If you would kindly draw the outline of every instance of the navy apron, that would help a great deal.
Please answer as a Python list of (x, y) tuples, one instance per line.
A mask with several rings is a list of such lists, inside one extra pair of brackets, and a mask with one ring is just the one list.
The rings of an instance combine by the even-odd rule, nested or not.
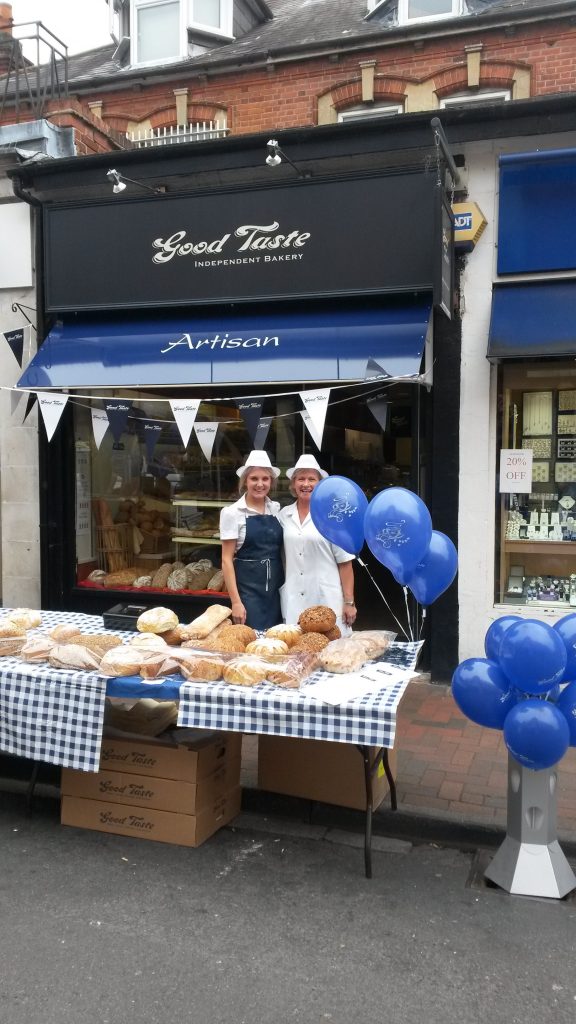
[(240, 597), (246, 609), (246, 624), (257, 630), (265, 630), (282, 622), (279, 591), (284, 581), (284, 571), (282, 559), (283, 533), (281, 525), (275, 516), (268, 514), (256, 514), (246, 516), (246, 537), (234, 560), (236, 580)]

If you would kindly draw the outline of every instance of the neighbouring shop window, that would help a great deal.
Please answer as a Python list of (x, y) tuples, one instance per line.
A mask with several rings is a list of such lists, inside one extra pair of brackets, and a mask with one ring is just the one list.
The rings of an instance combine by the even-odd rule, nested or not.
[(573, 363), (539, 363), (505, 366), (502, 371), (501, 406), (501, 448), (533, 453), (530, 491), (499, 495), (497, 528), (496, 602), (545, 608), (576, 607), (576, 371)]
[[(90, 404), (74, 403), (76, 467), (76, 583), (87, 590), (118, 589), (191, 593), (217, 588), (220, 565), (219, 519), (221, 508), (239, 498), (237, 470), (254, 444), (236, 402), (203, 400), (186, 449), (167, 401), (153, 401), (135, 394), (126, 427), (117, 443), (109, 426), (97, 446)], [(285, 472), (304, 451), (313, 453), (328, 472), (348, 476), (361, 486), (369, 498), (390, 485), (412, 486), (413, 446), (412, 398), (414, 385), (395, 385), (381, 392), (376, 385), (355, 385), (331, 390), (320, 452), (316, 447), (301, 417), (302, 403), (298, 393), (263, 398), (262, 415), (271, 419), (264, 447), (282, 472), (272, 496), (283, 505), (293, 502)], [(215, 427), (213, 448), (207, 454), (200, 445), (201, 427)], [(145, 443), (149, 424), (159, 426), (153, 451)], [(181, 571), (204, 562), (204, 571)], [(101, 411), (101, 402), (95, 398), (93, 406)]]

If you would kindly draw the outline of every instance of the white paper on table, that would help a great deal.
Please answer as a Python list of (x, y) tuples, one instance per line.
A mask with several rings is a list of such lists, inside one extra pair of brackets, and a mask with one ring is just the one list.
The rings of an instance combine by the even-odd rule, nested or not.
[(414, 677), (416, 673), (391, 666), (387, 666), (387, 672), (380, 671), (381, 666), (375, 665), (367, 665), (360, 672), (339, 674), (333, 673), (324, 673), (320, 680), (309, 685), (305, 685), (301, 690), (306, 696), (334, 706), (338, 706), (377, 692), (385, 688)]

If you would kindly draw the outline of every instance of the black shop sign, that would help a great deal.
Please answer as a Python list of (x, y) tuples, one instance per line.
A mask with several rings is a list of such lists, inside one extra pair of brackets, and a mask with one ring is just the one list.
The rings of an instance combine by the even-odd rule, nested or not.
[(437, 214), (439, 199), (433, 176), (418, 172), (355, 180), (320, 182), (308, 181), (256, 190), (181, 196), (169, 193), (153, 198), (121, 198), (89, 205), (55, 205), (45, 209), (46, 307), (48, 311), (115, 309), (318, 296), (390, 293), (434, 288), (441, 256)]

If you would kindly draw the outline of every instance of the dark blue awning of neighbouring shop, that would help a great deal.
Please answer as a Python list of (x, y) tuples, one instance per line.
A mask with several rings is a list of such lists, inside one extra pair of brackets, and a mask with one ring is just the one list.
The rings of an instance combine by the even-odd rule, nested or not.
[(193, 315), (165, 320), (135, 319), (111, 322), (69, 320), (54, 327), (18, 382), (19, 388), (53, 388), (138, 387), (275, 382), (308, 382), (364, 379), (368, 360), (372, 360), (393, 377), (419, 374), (431, 313), (431, 297), (425, 296), (376, 308), (319, 310), (285, 313), (231, 314), (198, 318)]
[(576, 233), (574, 229), (576, 178), (576, 149), (565, 149), (501, 155), (499, 160), (500, 170), (498, 230), (498, 274), (506, 274), (564, 271), (576, 270)]
[(576, 356), (576, 279), (550, 282), (503, 286), (494, 289), (493, 295), (487, 357), (492, 361), (508, 358), (527, 358), (543, 356)]

